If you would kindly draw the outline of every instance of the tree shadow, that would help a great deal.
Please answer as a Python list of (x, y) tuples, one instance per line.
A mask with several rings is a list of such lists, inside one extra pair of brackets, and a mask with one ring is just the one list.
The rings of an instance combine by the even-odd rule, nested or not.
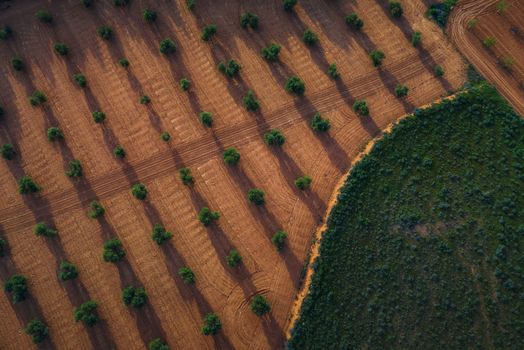
[[(384, 86), (386, 86), (390, 93), (394, 96), (396, 96), (395, 89), (400, 83), (393, 74), (386, 70), (381, 67), (378, 67), (379, 76)], [(416, 107), (404, 97), (405, 98), (396, 98), (403, 106), (405, 113), (411, 113)]]

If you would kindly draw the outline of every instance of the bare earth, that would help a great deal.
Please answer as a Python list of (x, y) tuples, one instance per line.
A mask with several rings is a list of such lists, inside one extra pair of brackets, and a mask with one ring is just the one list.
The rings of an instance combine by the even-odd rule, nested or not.
[[(294, 14), (284, 12), (280, 1), (198, 1), (194, 14), (187, 10), (183, 1), (133, 1), (128, 8), (117, 8), (102, 0), (92, 9), (85, 9), (78, 0), (45, 2), (55, 18), (52, 26), (37, 22), (34, 15), (43, 3), (20, 0), (0, 13), (0, 24), (12, 26), (15, 38), (0, 43), (0, 104), (7, 112), (0, 124), (0, 143), (13, 143), (18, 153), (13, 161), (0, 161), (0, 234), (9, 242), (10, 254), (0, 262), (1, 281), (18, 272), (28, 276), (31, 299), (14, 305), (6, 292), (0, 295), (0, 348), (17, 349), (36, 348), (22, 329), (30, 318), (41, 317), (50, 327), (50, 339), (43, 347), (69, 349), (109, 348), (140, 349), (153, 338), (163, 337), (173, 349), (268, 349), (282, 346), (308, 248), (335, 186), (363, 146), (400, 115), (434, 100), (463, 85), (465, 65), (439, 28), (423, 17), (426, 7), (423, 0), (404, 1), (404, 19), (391, 20), (381, 2), (362, 0), (351, 2), (301, 0)], [(73, 309), (88, 298), (98, 301), (102, 323), (91, 329), (73, 321)], [(121, 300), (121, 288), (130, 285), (144, 285), (149, 296), (149, 306), (137, 311), (125, 307)], [(115, 235), (123, 242), (127, 255), (119, 264), (104, 263), (101, 257), (103, 241)], [(220, 316), (224, 329), (214, 338), (199, 334), (203, 315), (212, 310)], [(218, 62), (232, 57), (243, 65), (239, 79), (228, 80), (215, 69)], [(27, 173), (44, 189), (36, 196), (19, 196), (16, 179)], [(79, 266), (80, 278), (64, 283), (57, 280), (57, 267), (64, 258)], [(299, 75), (306, 83), (306, 96), (297, 99), (285, 92), (283, 84), (290, 75)], [(279, 128), (287, 138), (282, 150), (272, 150), (263, 143), (262, 134), (270, 128)], [(258, 319), (248, 305), (255, 294), (265, 294), (272, 307), (271, 315)], [(205, 229), (197, 220), (197, 212), (206, 205), (223, 213), (217, 225)], [(316, 110), (332, 121), (329, 135), (315, 135), (308, 125)], [(281, 62), (269, 64), (260, 57), (260, 49), (271, 42), (282, 44)], [(175, 237), (160, 248), (150, 238), (152, 225), (161, 222)], [(32, 232), (35, 222), (45, 221), (59, 229), (59, 239), (37, 238)], [(255, 32), (239, 28), (239, 15), (248, 10), (260, 17), (260, 28)], [(228, 168), (221, 159), (222, 149), (235, 145), (242, 156), (238, 168)], [(84, 168), (84, 180), (72, 180), (63, 174), (68, 161), (79, 158)], [(247, 113), (242, 106), (242, 95), (252, 89), (261, 103), (261, 113)], [(245, 193), (254, 186), (266, 191), (266, 205), (259, 209), (248, 203)], [(103, 221), (87, 218), (87, 204), (96, 197), (107, 208)], [(286, 250), (278, 254), (269, 239), (279, 228), (289, 233)], [(366, 22), (362, 34), (350, 31), (343, 17), (354, 11)], [(37, 88), (50, 98), (45, 108), (31, 108), (26, 97)], [(244, 266), (236, 270), (226, 266), (225, 257), (233, 246), (242, 254)], [(179, 45), (175, 55), (166, 57), (158, 52), (158, 43), (169, 36)], [(350, 107), (356, 99), (365, 99), (370, 107), (371, 118), (358, 118)], [(195, 286), (185, 286), (176, 271), (187, 264), (198, 276)], [(149, 190), (148, 200), (142, 203), (131, 196), (130, 186), (140, 180)], [(59, 125), (65, 134), (65, 144), (47, 142), (46, 128)], [(308, 26), (319, 35), (320, 45), (308, 49), (300, 37)], [(190, 167), (196, 182), (192, 189), (181, 184), (177, 170), (184, 166)], [(373, 68), (367, 52), (379, 47), (387, 56), (381, 69)], [(199, 40), (202, 26), (217, 23), (218, 34), (209, 44)], [(303, 193), (295, 189), (293, 179), (306, 174), (313, 178), (312, 189)], [(205, 129), (198, 121), (197, 113), (204, 110), (214, 113), (213, 129)], [(148, 6), (160, 13), (156, 24), (146, 24), (140, 14)], [(72, 49), (68, 58), (57, 57), (52, 48), (55, 42), (64, 42)], [(104, 42), (95, 32), (100, 25), (111, 25), (115, 37)], [(392, 91), (399, 82), (411, 88), (407, 100), (396, 99)], [(27, 67), (26, 72), (13, 72), (9, 63), (13, 56), (23, 57)], [(70, 78), (79, 71), (86, 75), (89, 87), (82, 91)], [(327, 66), (335, 61), (342, 76), (336, 83), (326, 75)], [(90, 113), (101, 109), (108, 117), (103, 125), (93, 123)], [(125, 162), (116, 160), (111, 151), (118, 143), (126, 149)], [(185, 76), (193, 82), (190, 94), (180, 91), (178, 81)], [(422, 31), (422, 48), (411, 47), (411, 32)], [(442, 80), (434, 78), (434, 64), (440, 64), (446, 72)], [(132, 63), (128, 71), (118, 66), (117, 61), (124, 56)], [(149, 106), (139, 105), (138, 98), (145, 93), (153, 100)], [(161, 131), (168, 131), (173, 138), (167, 144), (160, 139)]]

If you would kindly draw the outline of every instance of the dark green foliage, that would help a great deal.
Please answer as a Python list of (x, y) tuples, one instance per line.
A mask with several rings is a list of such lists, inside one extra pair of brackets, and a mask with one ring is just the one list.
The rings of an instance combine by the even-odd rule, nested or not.
[(111, 28), (108, 26), (102, 26), (97, 29), (97, 34), (98, 32), (99, 36), (105, 40), (107, 40), (111, 39), (113, 33)]
[(222, 327), (220, 320), (217, 314), (213, 313), (210, 313), (206, 314), (203, 320), (204, 324), (201, 330), (202, 334), (207, 335), (214, 335), (218, 333), (218, 332)]
[(99, 201), (94, 200), (90, 203), (89, 208), (90, 206), (90, 211), (88, 211), (88, 216), (91, 218), (98, 218), (103, 215), (104, 215), (105, 211), (105, 209)]
[(220, 62), (218, 65), (218, 70), (226, 76), (230, 78), (234, 77), (234, 76), (238, 75), (241, 69), (241, 65), (233, 59), (228, 60), (230, 61), (224, 62)]
[(40, 10), (36, 12), (36, 16), (38, 20), (44, 23), (48, 23), (49, 24), (53, 22), (53, 18), (50, 12), (46, 10)]
[(128, 68), (130, 64), (128, 60), (125, 58), (123, 58), (118, 61), (118, 62), (120, 66), (124, 68)]
[(148, 346), (148, 350), (170, 350), (169, 346), (159, 338), (156, 338), (149, 342)]
[(126, 254), (124, 250), (121, 241), (118, 239), (114, 238), (104, 242), (103, 248), (103, 260), (106, 262), (111, 262), (115, 263), (123, 259)]
[(76, 265), (73, 264), (67, 261), (63, 261), (60, 263), (59, 278), (61, 281), (65, 281), (73, 279), (77, 277), (78, 275), (78, 271)]
[(91, 7), (93, 5), (94, 1), (95, 0), (81, 0), (82, 4), (87, 8)]
[(37, 344), (42, 342), (43, 341), (48, 337), (49, 333), (48, 327), (41, 321), (36, 319), (32, 319), (34, 320), (29, 321), (25, 329), (24, 329), (27, 334), (31, 336), (33, 343)]
[(4, 281), (4, 291), (12, 294), (12, 299), (15, 304), (25, 300), (28, 295), (27, 278), (22, 275), (14, 275)]
[(138, 287), (136, 288), (132, 286), (128, 286), (122, 290), (122, 297), (123, 303), (127, 306), (131, 306), (135, 308), (140, 308), (146, 304), (148, 298), (144, 288), (142, 287)]
[(82, 167), (80, 161), (78, 160), (73, 160), (69, 162), (68, 167), (69, 165), (69, 170), (65, 172), (68, 177), (79, 177), (83, 175)]
[(407, 96), (409, 89), (408, 87), (404, 85), (398, 84), (395, 88), (395, 93), (396, 97), (400, 97), (399, 98)]
[(180, 88), (184, 91), (185, 91), (189, 90), (191, 83), (191, 81), (185, 78), (182, 78), (179, 83)]
[(54, 51), (60, 55), (63, 56), (67, 56), (69, 52), (69, 47), (64, 43), (59, 42), (54, 44)]
[(39, 192), (41, 189), (32, 179), (31, 177), (27, 176), (22, 176), (19, 181), (19, 187), (18, 189), (20, 194), (24, 195), (27, 194)]
[(196, 4), (196, 0), (186, 0), (186, 5), (189, 10), (192, 11), (195, 9)]
[(263, 316), (271, 311), (271, 307), (264, 296), (260, 295), (256, 295), (253, 299), (250, 306), (253, 313), (259, 317)]
[(207, 127), (212, 127), (213, 121), (212, 115), (210, 112), (206, 112), (204, 111), (199, 114), (199, 118), (202, 124)]
[(167, 55), (175, 53), (177, 48), (175, 43), (172, 39), (168, 38), (166, 38), (160, 42), (159, 49), (162, 54)]
[(124, 148), (120, 145), (118, 145), (113, 149), (113, 153), (115, 157), (120, 159), (124, 158), (126, 154)]
[(93, 301), (94, 300), (90, 300), (85, 302), (78, 307), (74, 311), (74, 318), (76, 322), (82, 321), (87, 326), (92, 327), (98, 323), (99, 319), (96, 313), (96, 310), (98, 306), (97, 302)]
[(449, 15), (451, 11), (458, 1), (459, 0), (444, 0), (432, 5), (431, 4), (427, 12), (428, 17), (434, 20), (440, 27), (445, 28)]
[(35, 107), (47, 102), (47, 96), (41, 91), (37, 90), (33, 92), (33, 94), (28, 97), (29, 99), (30, 104)]
[(47, 139), (52, 142), (55, 141), (59, 141), (64, 139), (64, 135), (61, 129), (55, 126), (53, 126), (48, 129), (47, 130)]
[(35, 225), (34, 229), (34, 233), (36, 236), (53, 237), (57, 236), (58, 232), (55, 230), (51, 228), (44, 222), (40, 222)]
[(174, 235), (170, 232), (166, 231), (166, 229), (160, 224), (155, 224), (153, 228), (152, 234), (151, 236), (153, 240), (154, 241), (159, 245), (161, 245), (166, 241), (172, 238), (173, 236)]
[(149, 104), (151, 102), (151, 98), (150, 97), (146, 95), (142, 95), (139, 99), (139, 103), (145, 105)]
[(401, 3), (396, 1), (389, 1), (389, 11), (392, 16), (397, 18), (401, 17), (403, 13), (403, 9)]
[(269, 46), (262, 48), (261, 53), (263, 58), (271, 62), (276, 61), (278, 60), (278, 56), (280, 52), (281, 48), (281, 46), (275, 43), (271, 43)]
[(87, 81), (86, 77), (82, 74), (78, 73), (80, 74), (77, 74), (73, 75), (73, 79), (79, 86), (83, 88), (87, 86)]
[(316, 131), (319, 132), (328, 132), (331, 126), (329, 119), (325, 118), (322, 118), (320, 113), (318, 111), (313, 117), (311, 123), (311, 128)]
[(254, 14), (249, 12), (246, 12), (241, 15), (240, 19), (240, 23), (242, 28), (246, 28), (250, 27), (255, 30), (258, 26), (259, 19), (257, 15)]
[(227, 264), (231, 267), (235, 267), (242, 263), (242, 258), (238, 251), (234, 249), (230, 251), (229, 255), (227, 255), (226, 260)]
[(364, 22), (360, 19), (356, 13), (351, 13), (350, 15), (346, 16), (345, 21), (346, 19), (346, 22), (352, 29), (357, 30), (361, 30), (364, 24)]
[(353, 105), (353, 109), (355, 113), (356, 113), (360, 116), (368, 116), (369, 114), (369, 109), (367, 105), (366, 101), (362, 100), (356, 100)]
[(308, 296), (303, 303), (301, 315), (292, 332), (293, 336), (288, 345), (288, 349), (486, 349), (524, 349), (521, 326), (524, 321), (521, 248), (524, 243), (524, 215), (522, 194), (524, 190), (524, 121), (514, 113), (492, 87), (479, 85), (449, 101), (445, 101), (423, 110), (417, 110), (376, 143), (370, 153), (354, 166), (328, 219)]
[(310, 28), (306, 29), (304, 33), (303, 32), (302, 41), (307, 45), (312, 46), (318, 43), (319, 40), (317, 34), (312, 31)]
[(14, 57), (11, 61), (12, 66), (14, 70), (18, 71), (22, 71), (24, 68), (24, 63), (21, 58), (17, 57)]
[(192, 185), (194, 182), (194, 178), (191, 173), (191, 171), (189, 168), (185, 167), (180, 169), (179, 170), (180, 179), (184, 185)]
[(162, 132), (161, 134), (161, 138), (164, 142), (168, 142), (169, 141), (171, 137), (169, 133), (167, 132)]
[(130, 2), (130, 0), (112, 0), (114, 6), (119, 7), (123, 7), (127, 6)]
[(283, 0), (283, 6), (285, 11), (289, 11), (289, 12), (293, 10), (294, 6), (297, 4), (297, 0)]
[(421, 41), (421, 32), (417, 31), (412, 34), (412, 41), (411, 39), (412, 44), (414, 47), (418, 47)]
[(442, 77), (444, 75), (444, 71), (442, 67), (440, 65), (436, 65), (434, 68), (434, 72), (436, 77)]
[(243, 98), (243, 105), (247, 111), (254, 111), (258, 110), (260, 105), (258, 100), (256, 98), (252, 91), (248, 91), (246, 95)]
[(224, 162), (228, 165), (232, 166), (236, 165), (239, 162), (240, 158), (240, 153), (233, 147), (229, 147), (231, 148), (228, 148), (224, 151), (223, 156)]
[(151, 23), (156, 21), (158, 15), (157, 12), (148, 8), (143, 11), (143, 17), (146, 22)]
[(195, 275), (192, 270), (188, 267), (183, 267), (178, 270), (178, 273), (182, 279), (186, 284), (194, 284), (196, 279)]
[(269, 131), (264, 134), (264, 140), (267, 145), (272, 146), (281, 146), (285, 143), (285, 139), (284, 135), (278, 130), (274, 129)]
[(3, 144), (0, 148), (0, 153), (2, 157), (3, 158), (7, 160), (11, 160), (15, 157), (16, 153), (12, 144)]
[(207, 207), (203, 207), (200, 211), (198, 215), (198, 220), (206, 227), (210, 225), (215, 221), (219, 219), (221, 214), (217, 211), (212, 211)]
[(332, 79), (338, 79), (340, 76), (340, 74), (337, 69), (337, 65), (334, 63), (332, 64), (330, 64), (328, 68), (327, 73)]
[(287, 239), (287, 233), (283, 231), (277, 231), (273, 236), (271, 239), (272, 242), (275, 246), (277, 250), (277, 251), (281, 251), (284, 248), (286, 239)]
[(298, 96), (300, 96), (304, 94), (305, 90), (305, 85), (303, 81), (299, 78), (296, 76), (292, 76), (287, 80), (285, 85), (285, 89), (288, 93), (292, 93)]
[(213, 24), (210, 24), (203, 28), (201, 35), (201, 39), (204, 41), (208, 41), (216, 34), (217, 30), (217, 26)]
[(0, 238), (0, 257), (4, 257), (7, 253), (8, 248), (6, 239)]
[(372, 50), (369, 55), (371, 59), (374, 66), (377, 67), (381, 65), (384, 58), (385, 58), (385, 54), (382, 51), (378, 50)]
[(145, 200), (146, 197), (148, 192), (146, 187), (144, 184), (140, 183), (137, 183), (132, 186), (131, 192), (134, 197), (139, 200)]
[(263, 190), (256, 188), (254, 188), (249, 190), (247, 194), (248, 200), (258, 206), (263, 205), (265, 202), (265, 194)]
[(313, 179), (309, 176), (305, 175), (301, 177), (298, 177), (294, 182), (296, 187), (301, 190), (305, 190), (309, 188), (311, 184), (312, 180)]
[(12, 37), (13, 32), (11, 28), (9, 26), (5, 25), (0, 30), (0, 40), (6, 40), (11, 37)]

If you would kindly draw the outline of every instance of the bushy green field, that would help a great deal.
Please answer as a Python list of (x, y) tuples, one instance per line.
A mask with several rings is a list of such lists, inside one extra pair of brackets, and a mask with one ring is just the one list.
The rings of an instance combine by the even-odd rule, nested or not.
[(370, 154), (354, 167), (338, 198), (338, 203), (331, 212), (320, 250), (310, 291), (304, 302), (301, 317), (294, 327), (288, 349), (524, 349), (524, 123), (490, 85), (480, 85), (454, 99), (414, 113), (376, 144)]

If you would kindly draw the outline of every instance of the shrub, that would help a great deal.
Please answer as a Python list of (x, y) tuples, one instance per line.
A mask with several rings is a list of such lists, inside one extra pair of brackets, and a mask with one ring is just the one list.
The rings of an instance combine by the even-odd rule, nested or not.
[(256, 188), (254, 188), (249, 190), (247, 194), (248, 200), (258, 206), (263, 205), (265, 202), (265, 194), (263, 190)]
[(67, 261), (61, 261), (60, 266), (59, 274), (59, 278), (61, 281), (65, 281), (73, 279), (77, 277), (78, 275), (78, 271), (76, 265), (73, 264)]
[(337, 69), (337, 65), (334, 63), (332, 64), (330, 64), (328, 68), (327, 73), (332, 79), (338, 79), (340, 75), (340, 74)]
[(292, 76), (287, 80), (285, 85), (285, 89), (288, 93), (292, 93), (299, 96), (303, 95), (305, 91), (305, 85), (303, 81), (299, 78), (296, 76)]
[(166, 231), (166, 229), (160, 224), (155, 224), (153, 228), (152, 234), (151, 236), (153, 240), (154, 241), (159, 245), (161, 245), (166, 241), (172, 238), (173, 236), (174, 235), (170, 232)]
[(148, 192), (146, 187), (144, 184), (140, 183), (137, 183), (132, 186), (131, 192), (134, 197), (139, 200), (145, 200), (146, 197)]
[(190, 185), (194, 183), (194, 179), (189, 168), (185, 167), (179, 170), (180, 179), (184, 185)]
[(216, 34), (217, 30), (217, 26), (213, 24), (211, 24), (204, 27), (201, 34), (201, 39), (204, 41), (208, 41)]
[(478, 19), (474, 18), (468, 20), (466, 25), (467, 29), (471, 29), (474, 28), (477, 24), (478, 23)]
[(169, 133), (167, 132), (162, 132), (161, 135), (161, 139), (166, 142), (168, 142), (169, 141), (171, 137)]
[(114, 6), (119, 7), (124, 7), (128, 5), (130, 1), (131, 0), (114, 0), (112, 1), (114, 5)]
[(281, 251), (284, 247), (286, 238), (287, 238), (287, 233), (283, 231), (277, 231), (273, 236), (271, 240), (272, 242), (275, 246), (277, 250), (277, 251)]
[(182, 279), (186, 284), (194, 284), (196, 279), (194, 272), (188, 267), (183, 267), (178, 270), (178, 273)]
[(53, 18), (50, 12), (46, 10), (40, 10), (36, 12), (36, 15), (37, 19), (44, 23), (48, 23), (49, 24), (53, 22)]
[(489, 48), (495, 45), (497, 41), (496, 40), (494, 37), (490, 36), (488, 37), (486, 37), (483, 41), (483, 45)]
[(207, 207), (203, 207), (200, 211), (198, 215), (198, 220), (206, 227), (210, 225), (215, 221), (219, 219), (221, 215), (220, 212), (216, 211), (212, 211)]
[(91, 327), (97, 324), (98, 320), (98, 316), (96, 314), (96, 310), (98, 306), (97, 302), (93, 301), (94, 300), (90, 300), (85, 302), (78, 307), (74, 311), (74, 318), (76, 322), (81, 321), (87, 326)]
[(107, 241), (103, 243), (103, 260), (106, 262), (111, 262), (115, 263), (123, 259), (126, 255), (121, 242), (118, 238), (114, 238)]
[(436, 77), (442, 77), (444, 75), (444, 71), (442, 67), (440, 65), (436, 65), (434, 68), (434, 72)]
[(505, 56), (500, 59), (500, 64), (501, 64), (503, 68), (510, 70), (513, 66), (515, 62), (514, 58), (510, 56)]
[(369, 55), (371, 59), (374, 66), (377, 67), (381, 65), (382, 63), (382, 61), (385, 57), (385, 55), (382, 51), (378, 50), (372, 50)]
[(256, 295), (253, 299), (251, 303), (251, 309), (253, 313), (259, 317), (260, 317), (266, 314), (271, 311), (271, 308), (265, 297), (261, 295)]
[(186, 4), (187, 8), (191, 11), (193, 11), (196, 5), (196, 0), (186, 0)]
[(97, 34), (98, 32), (99, 36), (105, 40), (107, 40), (111, 39), (112, 35), (112, 29), (108, 26), (102, 26), (97, 29)]
[(262, 48), (261, 53), (262, 57), (268, 61), (276, 61), (278, 60), (278, 56), (280, 52), (281, 48), (281, 46), (275, 43), (271, 43), (269, 46)]
[(11, 60), (11, 64), (14, 70), (18, 71), (22, 71), (24, 68), (24, 64), (21, 58), (17, 57), (15, 57)]
[(29, 101), (31, 105), (35, 107), (47, 102), (47, 96), (41, 91), (38, 90), (34, 91), (32, 95), (29, 96)]
[(240, 19), (240, 23), (242, 28), (246, 28), (251, 27), (252, 29), (256, 29), (258, 27), (258, 23), (259, 19), (257, 15), (254, 14), (249, 12), (246, 12), (241, 15)]
[(222, 327), (220, 320), (217, 314), (213, 313), (210, 313), (206, 314), (203, 320), (204, 324), (201, 330), (202, 334), (207, 335), (214, 335), (218, 333), (218, 332)]
[(500, 14), (505, 11), (508, 7), (508, 3), (504, 0), (502, 0), (497, 3), (496, 8), (497, 13)]
[(19, 181), (19, 187), (18, 189), (20, 194), (24, 195), (27, 194), (39, 192), (41, 189), (32, 179), (31, 177), (27, 176), (22, 176)]
[(43, 341), (48, 337), (49, 333), (48, 327), (41, 321), (36, 319), (32, 319), (34, 320), (29, 321), (25, 329), (24, 329), (27, 334), (31, 336), (33, 343), (37, 344), (42, 342)]
[(106, 114), (100, 111), (94, 111), (92, 114), (93, 119), (95, 123), (102, 123), (106, 118)]
[(151, 101), (150, 97), (146, 95), (142, 95), (139, 99), (139, 103), (145, 105), (149, 104)]
[(224, 162), (228, 165), (232, 166), (236, 165), (239, 162), (240, 158), (240, 153), (233, 147), (229, 147), (231, 148), (228, 148), (224, 151), (223, 156)]
[(159, 48), (160, 52), (166, 55), (175, 53), (177, 48), (175, 43), (174, 42), (174, 41), (169, 38), (166, 38), (160, 42), (160, 44)]
[(242, 263), (242, 258), (240, 254), (239, 254), (237, 250), (234, 249), (230, 251), (229, 255), (226, 256), (226, 261), (229, 267), (235, 267)]
[(432, 19), (441, 27), (445, 27), (450, 13), (453, 8), (456, 4), (458, 0), (444, 0), (431, 5), (430, 6), (427, 12), (427, 16)]
[(303, 42), (307, 45), (312, 46), (318, 43), (319, 40), (317, 35), (310, 29), (309, 28), (304, 31), (302, 38)]
[(128, 60), (125, 58), (123, 58), (118, 61), (118, 62), (120, 66), (124, 68), (128, 68), (130, 64)]
[[(148, 350), (168, 350), (170, 349), (168, 345), (159, 338), (157, 338), (149, 342), (148, 346)], [(193, 0), (189, 0), (191, 1)]]
[(285, 143), (285, 139), (284, 135), (278, 130), (274, 129), (265, 133), (264, 136), (265, 143), (270, 146), (281, 146)]
[(421, 41), (421, 32), (417, 31), (412, 34), (412, 38), (411, 42), (414, 47), (418, 47)]
[(11, 37), (13, 32), (11, 28), (10, 27), (6, 25), (0, 29), (0, 40), (6, 40)]
[(297, 0), (283, 0), (283, 6), (285, 11), (292, 11), (294, 7), (297, 4)]
[(202, 124), (207, 127), (211, 127), (213, 123), (213, 120), (212, 115), (210, 112), (206, 112), (204, 111), (199, 114), (199, 118)]
[(156, 21), (157, 17), (157, 12), (148, 8), (143, 11), (143, 17), (145, 21), (151, 23)]
[(91, 7), (93, 5), (93, 1), (95, 0), (83, 0), (81, 1), (83, 5), (87, 8)]
[(191, 81), (185, 78), (182, 78), (179, 83), (180, 88), (184, 91), (186, 91), (190, 88), (191, 82)]
[(360, 19), (356, 13), (351, 13), (350, 15), (346, 16), (345, 20), (346, 20), (347, 25), (351, 27), (352, 29), (357, 30), (361, 30), (364, 24), (364, 22)]
[(128, 286), (122, 290), (122, 297), (123, 303), (127, 306), (131, 306), (135, 308), (141, 308), (146, 303), (148, 298), (144, 288), (140, 287), (136, 288), (132, 286)]
[(394, 1), (390, 1), (389, 4), (389, 11), (392, 16), (398, 18), (402, 16), (403, 12), (402, 5), (398, 2)]
[(48, 140), (52, 142), (56, 141), (61, 140), (65, 137), (64, 136), (61, 130), (57, 127), (49, 127), (47, 131), (47, 136)]
[(329, 119), (325, 118), (322, 118), (320, 113), (318, 111), (313, 117), (311, 123), (311, 127), (314, 131), (321, 132), (327, 132), (330, 128), (331, 127)]
[(37, 236), (53, 237), (57, 236), (57, 231), (51, 228), (44, 222), (40, 222), (35, 225), (34, 232), (34, 234)]
[(91, 218), (98, 218), (105, 214), (105, 209), (99, 201), (94, 200), (90, 203), (89, 208), (90, 206), (90, 211), (88, 212), (88, 216)]
[(12, 294), (12, 299), (15, 304), (25, 300), (28, 294), (27, 278), (22, 275), (14, 275), (4, 281), (4, 291)]
[(404, 85), (398, 84), (395, 88), (395, 93), (396, 97), (400, 97), (399, 98), (407, 96), (409, 89), (408, 87)]
[(255, 97), (252, 91), (248, 91), (246, 95), (243, 98), (243, 105), (247, 111), (254, 111), (258, 110), (260, 106), (259, 102)]
[(11, 160), (14, 158), (16, 153), (14, 149), (13, 145), (9, 144), (3, 144), (0, 148), (0, 153), (2, 157), (3, 158), (7, 160)]
[(69, 170), (65, 172), (68, 177), (79, 177), (83, 175), (82, 167), (80, 161), (78, 160), (73, 160), (69, 162)]
[(1, 238), (0, 239), (0, 257), (4, 257), (7, 253), (7, 241), (5, 239)]
[(226, 76), (230, 78), (237, 76), (241, 69), (241, 65), (239, 63), (232, 59), (228, 60), (230, 61), (224, 62), (220, 62), (218, 65), (218, 70)]
[(362, 100), (356, 100), (354, 104), (353, 105), (353, 110), (360, 116), (368, 116), (369, 114), (369, 109), (367, 105), (366, 101)]
[(83, 88), (86, 87), (87, 83), (87, 79), (86, 78), (83, 74), (80, 73), (78, 74), (73, 75), (73, 79), (79, 86)]
[(69, 52), (69, 47), (64, 43), (59, 42), (54, 44), (54, 51), (60, 55), (63, 56), (67, 56)]
[(115, 157), (120, 159), (124, 158), (126, 154), (124, 148), (120, 145), (118, 145), (113, 149), (113, 153)]
[(295, 186), (299, 189), (301, 190), (305, 190), (309, 188), (311, 184), (312, 180), (313, 179), (309, 176), (305, 175), (306, 176), (298, 177), (294, 182)]

